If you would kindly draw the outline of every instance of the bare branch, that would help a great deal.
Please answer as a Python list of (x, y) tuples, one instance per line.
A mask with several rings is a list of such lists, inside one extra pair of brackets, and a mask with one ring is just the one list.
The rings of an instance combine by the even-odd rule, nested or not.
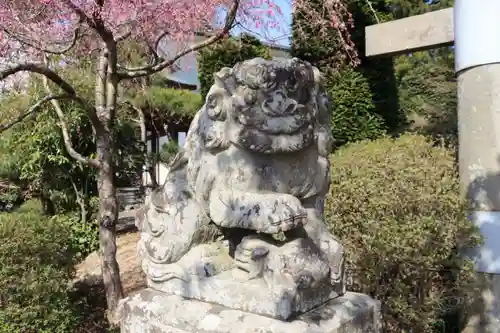
[(142, 70), (145, 70), (152, 66), (159, 63), (162, 59), (157, 53), (157, 46), (154, 47), (148, 44), (146, 47), (147, 47), (148, 51), (147, 55), (149, 56), (150, 60), (147, 65), (142, 66), (133, 68), (128, 68), (119, 64), (117, 64), (117, 69), (120, 70), (128, 72), (134, 72)]
[[(83, 164), (88, 165), (99, 168), (100, 164), (97, 160), (92, 158), (86, 157), (79, 153), (74, 149), (69, 131), (69, 127), (65, 117), (64, 113), (58, 100), (56, 99), (50, 100), (54, 108), (59, 119), (60, 125), (62, 131), (64, 144), (67, 151), (70, 156), (77, 161)], [(51, 94), (51, 90), (48, 83), (48, 78), (44, 75), (43, 80), (44, 86), (47, 92)]]
[(146, 128), (146, 117), (144, 111), (129, 101), (124, 101), (123, 104), (128, 106), (134, 111), (135, 111), (138, 116), (138, 119), (133, 119), (133, 121), (139, 124), (141, 132), (141, 139), (145, 144), (146, 142), (146, 137), (147, 133)]
[(75, 14), (77, 14), (81, 21), (86, 23), (89, 27), (96, 30), (96, 26), (94, 21), (88, 16), (87, 16), (83, 10), (73, 3), (73, 1), (69, 0), (58, 0), (64, 3), (70, 8), (74, 11)]
[(118, 73), (120, 80), (124, 79), (128, 79), (151, 75), (160, 71), (172, 65), (180, 58), (185, 55), (199, 50), (216, 42), (224, 37), (230, 30), (233, 26), (236, 16), (240, 1), (241, 0), (234, 0), (225, 22), (223, 29), (216, 34), (208, 38), (204, 41), (194, 45), (176, 54), (173, 58), (166, 60), (164, 59), (158, 63), (140, 68), (125, 70)]
[(148, 69), (158, 64), (163, 60), (165, 60), (163, 58), (159, 56), (157, 51), (159, 47), (161, 41), (164, 37), (168, 35), (168, 31), (165, 31), (158, 36), (155, 41), (152, 45), (148, 44), (147, 46), (150, 56), (151, 54), (151, 59), (149, 63), (145, 65), (137, 67), (131, 68), (127, 68), (124, 66), (118, 65), (118, 69), (127, 72), (132, 72), (143, 71)]
[(86, 223), (87, 221), (87, 209), (84, 197), (83, 195), (78, 188), (72, 177), (68, 177), (72, 185), (73, 189), (75, 193), (76, 200), (78, 204), (80, 207), (80, 223)]
[(125, 40), (131, 36), (131, 32), (129, 31), (123, 34), (116, 37), (115, 38), (115, 42), (117, 43)]
[(5, 131), (9, 129), (15, 125), (19, 123), (29, 116), (35, 112), (46, 102), (58, 99), (70, 99), (71, 97), (72, 96), (65, 94), (61, 94), (63, 95), (50, 95), (43, 98), (38, 101), (29, 108), (29, 109), (22, 113), (13, 120), (10, 122), (6, 124), (0, 124), (0, 133)]
[(80, 32), (82, 20), (79, 20), (78, 24), (74, 30), (73, 29), (73, 34), (71, 39), (68, 44), (59, 50), (53, 50), (37, 46), (33, 43), (29, 42), (13, 33), (3, 27), (1, 29), (11, 38), (17, 41), (22, 44), (40, 51), (46, 53), (57, 55), (61, 55), (66, 53), (72, 49), (76, 44), (77, 41), (80, 36)]
[(374, 9), (370, 0), (366, 0), (366, 2), (368, 5), (370, 10), (373, 14), (376, 20), (377, 24), (381, 23), (380, 22), (379, 18), (376, 11)]
[(67, 98), (76, 101), (83, 107), (92, 123), (95, 128), (98, 129), (102, 126), (98, 120), (95, 108), (90, 105), (86, 100), (78, 96), (77, 95), (73, 87), (54, 71), (44, 64), (30, 63), (19, 64), (4, 70), (0, 72), (0, 80), (3, 80), (8, 77), (22, 71), (27, 71), (43, 75), (43, 77), (50, 80), (60, 87), (68, 96)]
[(76, 93), (72, 86), (68, 83), (55, 72), (46, 66), (42, 64), (32, 63), (26, 63), (24, 64), (19, 64), (6, 69), (0, 72), (0, 80), (3, 80), (10, 76), (19, 72), (26, 71), (35, 73), (40, 74), (49, 79), (60, 87), (66, 94), (71, 95), (76, 95)]

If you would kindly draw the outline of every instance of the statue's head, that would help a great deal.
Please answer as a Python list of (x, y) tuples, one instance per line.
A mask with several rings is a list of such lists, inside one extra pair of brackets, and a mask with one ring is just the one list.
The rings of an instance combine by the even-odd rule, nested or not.
[(247, 150), (266, 154), (301, 151), (317, 144), (320, 155), (327, 155), (331, 149), (330, 121), (331, 113), (331, 102), (323, 87), (323, 78), (318, 69), (299, 59), (269, 60), (257, 58), (239, 63), (232, 68), (224, 68), (214, 75), (215, 81), (207, 96), (205, 105), (206, 125), (199, 131), (208, 148), (224, 149), (233, 144)]

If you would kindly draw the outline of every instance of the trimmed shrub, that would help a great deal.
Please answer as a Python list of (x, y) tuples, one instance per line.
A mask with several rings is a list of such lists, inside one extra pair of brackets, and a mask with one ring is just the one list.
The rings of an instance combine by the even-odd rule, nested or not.
[(15, 213), (20, 214), (25, 213), (38, 214), (42, 214), (43, 212), (43, 208), (41, 203), (40, 200), (36, 199), (29, 199), (16, 209), (15, 208)]
[[(99, 248), (99, 227), (96, 220), (96, 216), (98, 209), (98, 197), (91, 197), (89, 201), (89, 217), (90, 217), (86, 223), (80, 222), (80, 216), (74, 212), (63, 214), (59, 214), (45, 218), (50, 220), (55, 224), (69, 231), (68, 237), (70, 238), (73, 259), (77, 262), (85, 258), (85, 257)], [(20, 207), (15, 210), (16, 216), (20, 216), (22, 217), (26, 214), (37, 216), (41, 216), (43, 213), (43, 208), (39, 199), (30, 199), (23, 203)]]
[(91, 253), (99, 249), (99, 227), (97, 221), (91, 218), (88, 222), (84, 223), (80, 221), (80, 217), (76, 214), (67, 213), (69, 214), (62, 214), (51, 217), (54, 223), (60, 224), (63, 228), (67, 228), (70, 233), (70, 237), (71, 247), (73, 251), (74, 260), (78, 261), (82, 260)]
[(203, 105), (203, 101), (198, 93), (183, 89), (171, 88), (165, 88), (163, 81), (162, 84), (153, 85), (134, 93), (130, 98), (131, 103), (136, 107), (146, 110), (149, 109), (158, 110), (159, 116), (167, 118), (181, 118), (186, 117), (192, 119), (196, 113), (201, 107)]
[(449, 327), (452, 322), (444, 322), (442, 318), (452, 316), (457, 307), (453, 305), (474, 279), (473, 269), (470, 261), (460, 254), (463, 248), (477, 245), (481, 241), (478, 232), (467, 219), (466, 208), (459, 194), (459, 184), (453, 153), (441, 147), (435, 147), (426, 137), (408, 134), (395, 139), (385, 137), (374, 141), (364, 141), (345, 146), (332, 155), (332, 184), (325, 206), (326, 219), (330, 229), (346, 247), (347, 261), (352, 290), (369, 294), (382, 301), (384, 332), (431, 332)]
[(78, 251), (73, 247), (72, 232), (67, 223), (61, 223), (56, 219), (42, 218), (38, 212), (28, 212), (22, 213), (0, 213), (0, 333), (21, 333), (32, 332), (43, 333), (74, 332), (79, 320), (79, 315), (71, 298), (72, 289), (67, 281), (72, 277), (75, 255)]
[(261, 43), (258, 39), (250, 35), (243, 34), (237, 38), (227, 38), (215, 44), (201, 50), (198, 57), (198, 76), (200, 83), (200, 90), (203, 101), (214, 81), (213, 74), (225, 67), (232, 67), (237, 63), (246, 60), (252, 59), (256, 57), (270, 58), (270, 54), (268, 48)]
[(21, 188), (17, 186), (9, 184), (5, 184), (3, 187), (4, 184), (0, 184), (0, 212), (8, 212), (14, 209), (16, 205), (19, 205), (23, 200), (23, 194)]
[(163, 144), (159, 152), (158, 157), (158, 161), (165, 164), (169, 165), (170, 163), (175, 157), (179, 151), (179, 146), (177, 142), (173, 140), (172, 140), (167, 143)]
[(362, 74), (349, 67), (347, 67), (328, 81), (328, 91), (333, 100), (332, 134), (336, 142), (336, 146), (340, 146), (348, 143), (366, 139), (375, 139), (386, 133), (383, 117), (375, 113), (375, 106), (372, 100), (372, 95), (368, 81)]

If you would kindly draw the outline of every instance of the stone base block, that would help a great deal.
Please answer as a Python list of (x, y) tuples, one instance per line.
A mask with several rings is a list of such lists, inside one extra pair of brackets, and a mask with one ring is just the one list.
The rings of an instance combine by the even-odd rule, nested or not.
[(192, 279), (188, 282), (176, 279), (160, 283), (148, 280), (148, 286), (152, 289), (171, 295), (176, 295), (226, 307), (282, 320), (286, 320), (295, 314), (304, 313), (332, 299), (336, 298), (340, 295), (333, 290), (332, 286), (329, 282), (310, 289), (287, 290), (279, 286), (269, 286), (262, 278), (249, 280), (248, 273), (238, 269), (232, 269), (211, 277), (198, 279)]
[(349, 292), (342, 296), (330, 301), (315, 309), (306, 313), (291, 321), (284, 321), (224, 307), (191, 299), (186, 299), (176, 295), (170, 295), (150, 289), (145, 289), (121, 301), (119, 309), (122, 333), (287, 333), (380, 333), (380, 304), (367, 295)]

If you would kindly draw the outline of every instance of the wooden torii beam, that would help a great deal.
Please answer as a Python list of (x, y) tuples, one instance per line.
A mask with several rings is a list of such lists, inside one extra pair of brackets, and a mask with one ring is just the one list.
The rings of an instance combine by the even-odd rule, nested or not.
[(485, 274), (478, 274), (486, 281), (479, 296), (482, 300), (482, 309), (474, 309), (478, 318), (469, 318), (467, 332), (500, 332), (500, 17), (500, 0), (455, 0), (454, 7), (398, 20), (366, 27), (366, 56), (390, 56), (454, 45), (455, 49), (455, 69), (457, 77), (457, 103), (459, 138), (459, 167), (461, 191), (468, 198), (471, 221), (478, 226), (485, 238), (483, 246), (473, 254), (477, 271)]

